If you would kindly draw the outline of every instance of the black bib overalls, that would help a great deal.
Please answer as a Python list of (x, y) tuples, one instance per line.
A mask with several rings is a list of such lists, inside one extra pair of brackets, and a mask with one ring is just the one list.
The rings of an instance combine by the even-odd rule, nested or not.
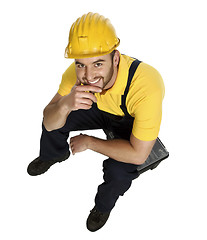
[[(91, 109), (87, 110), (82, 110), (72, 111), (69, 115), (64, 126), (62, 128), (48, 132), (42, 124), (42, 134), (40, 142), (40, 157), (46, 161), (50, 159), (58, 158), (66, 154), (69, 150), (69, 145), (67, 140), (71, 131), (76, 131), (96, 129), (103, 129), (107, 136), (107, 138), (119, 138), (129, 140), (132, 130), (134, 118), (128, 113), (126, 106), (126, 99), (133, 76), (140, 63), (140, 60), (135, 60), (131, 65), (129, 71), (127, 85), (125, 89), (124, 95), (122, 95), (121, 108), (125, 115), (124, 117), (118, 116), (102, 111), (97, 108), (97, 104), (93, 104)], [(102, 212), (110, 211), (114, 206), (119, 196), (124, 194), (130, 187), (133, 179), (137, 178), (139, 174), (137, 170), (137, 165), (124, 163), (109, 158), (103, 162), (104, 182), (98, 187), (98, 191), (95, 198), (95, 203), (98, 209)]]

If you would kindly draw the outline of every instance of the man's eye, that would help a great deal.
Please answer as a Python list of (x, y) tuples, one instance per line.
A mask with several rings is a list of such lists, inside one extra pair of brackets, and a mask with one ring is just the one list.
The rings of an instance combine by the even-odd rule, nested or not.
[(97, 63), (96, 62), (95, 67), (99, 67), (102, 66), (102, 63)]
[(78, 64), (78, 66), (77, 64), (78, 68), (82, 68), (86, 65), (82, 64)]

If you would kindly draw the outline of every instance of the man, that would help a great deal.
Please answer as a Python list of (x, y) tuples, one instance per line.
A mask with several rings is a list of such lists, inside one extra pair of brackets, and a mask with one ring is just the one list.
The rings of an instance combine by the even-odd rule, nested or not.
[(70, 139), (70, 147), (73, 154), (90, 149), (109, 157), (103, 162), (104, 182), (99, 186), (95, 199), (95, 206), (91, 211), (87, 220), (87, 228), (91, 231), (95, 231), (101, 228), (106, 222), (118, 198), (124, 194), (130, 187), (133, 179), (139, 176), (137, 169), (138, 165), (143, 164), (150, 153), (158, 135), (161, 121), (162, 109), (162, 102), (164, 95), (164, 86), (161, 76), (154, 68), (140, 61), (121, 54), (116, 49), (120, 42), (116, 35), (115, 30), (109, 20), (98, 14), (89, 13), (79, 18), (71, 26), (68, 45), (65, 51), (65, 57), (75, 59), (63, 75), (58, 92), (44, 110), (44, 115), (40, 145), (40, 155), (28, 165), (28, 173), (33, 176), (43, 174), (55, 163), (64, 161), (70, 156), (69, 145), (67, 141), (70, 131), (94, 129), (103, 129), (107, 136), (107, 140), (100, 139), (92, 136), (81, 134)]

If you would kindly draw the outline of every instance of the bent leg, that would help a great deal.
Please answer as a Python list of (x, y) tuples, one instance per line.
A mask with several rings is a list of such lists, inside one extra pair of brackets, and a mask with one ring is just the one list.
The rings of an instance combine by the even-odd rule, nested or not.
[(65, 124), (62, 128), (56, 130), (50, 131), (50, 132), (46, 130), (43, 124), (42, 125), (42, 134), (40, 142), (40, 157), (45, 160), (53, 159), (54, 158), (58, 158), (62, 156), (67, 152), (69, 151), (69, 145), (67, 141), (70, 132), (73, 131), (85, 130), (96, 129), (101, 129), (106, 127), (106, 120), (102, 114), (98, 109), (96, 104), (93, 104), (92, 108), (88, 110), (79, 110), (71, 112), (68, 117)]
[(100, 212), (107, 212), (111, 211), (119, 197), (119, 196), (123, 196), (124, 194), (130, 187), (133, 179), (138, 178), (139, 174), (137, 170), (137, 165), (120, 162), (117, 161), (110, 158), (103, 162), (104, 182), (100, 185), (98, 187), (98, 191), (95, 198), (95, 203)]

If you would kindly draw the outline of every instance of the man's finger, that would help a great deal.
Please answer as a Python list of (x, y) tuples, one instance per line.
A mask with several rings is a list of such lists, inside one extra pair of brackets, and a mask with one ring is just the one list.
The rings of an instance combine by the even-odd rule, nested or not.
[(98, 92), (96, 93), (101, 92), (102, 92), (102, 89), (99, 87), (88, 85), (82, 85), (78, 86), (77, 90), (80, 91), (88, 92), (86, 91), (90, 92), (88, 91), (94, 92)]
[(94, 94), (93, 93), (85, 92), (81, 92), (80, 95), (81, 98), (89, 99), (93, 101), (93, 102), (97, 102), (97, 100)]
[(81, 83), (79, 79), (77, 79), (75, 85), (77, 86), (81, 85)]

